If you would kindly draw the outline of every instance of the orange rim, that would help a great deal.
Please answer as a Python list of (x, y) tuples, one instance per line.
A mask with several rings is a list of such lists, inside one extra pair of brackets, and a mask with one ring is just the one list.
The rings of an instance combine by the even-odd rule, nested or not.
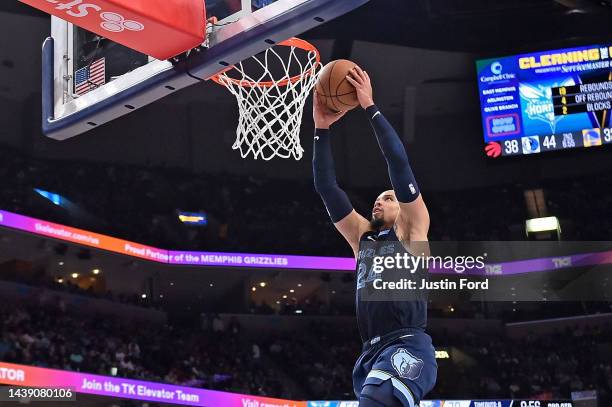
[[(280, 46), (295, 47), (303, 50), (307, 52), (314, 52), (316, 56), (316, 63), (312, 68), (301, 74), (279, 81), (270, 81), (258, 82), (241, 80), (228, 77), (224, 80), (228, 80), (237, 86), (248, 87), (271, 87), (275, 85), (280, 86), (285, 86), (289, 83), (295, 83), (304, 78), (312, 74), (320, 62), (320, 54), (315, 46), (304, 40), (294, 37), (278, 43), (274, 46)], [(224, 69), (210, 78), (215, 82), (223, 86), (227, 86), (220, 78), (221, 75), (230, 70), (235, 68), (235, 66), (231, 66)]]

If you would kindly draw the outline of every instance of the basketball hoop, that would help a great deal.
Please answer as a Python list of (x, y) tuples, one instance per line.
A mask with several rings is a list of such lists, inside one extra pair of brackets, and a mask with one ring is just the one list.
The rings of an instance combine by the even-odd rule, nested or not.
[(212, 77), (215, 82), (226, 87), (237, 99), (239, 110), (239, 121), (236, 132), (237, 136), (232, 148), (240, 150), (242, 158), (252, 154), (255, 159), (260, 158), (269, 160), (275, 157), (301, 159), (304, 151), (300, 144), (299, 134), (305, 102), (316, 81), (320, 62), (320, 54), (314, 46), (306, 41), (296, 38), (291, 38), (277, 44), (263, 52), (237, 64)]

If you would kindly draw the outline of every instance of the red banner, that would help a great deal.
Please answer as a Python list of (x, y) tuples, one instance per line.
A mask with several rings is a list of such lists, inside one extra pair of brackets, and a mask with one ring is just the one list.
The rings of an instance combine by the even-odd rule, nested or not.
[(135, 50), (162, 60), (168, 59), (203, 43), (205, 39), (206, 15), (203, 0), (19, 0), (24, 3)]

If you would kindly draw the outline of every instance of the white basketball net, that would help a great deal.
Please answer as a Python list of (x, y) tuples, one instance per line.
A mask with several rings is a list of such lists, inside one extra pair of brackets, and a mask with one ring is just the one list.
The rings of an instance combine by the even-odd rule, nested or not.
[[(231, 148), (239, 150), (243, 159), (251, 154), (256, 159), (270, 160), (275, 157), (301, 159), (303, 154), (299, 136), (305, 102), (316, 81), (320, 65), (316, 50), (307, 50), (291, 45), (285, 45), (290, 48), (289, 57), (280, 55), (273, 47), (258, 55), (251, 57), (249, 63), (251, 67), (254, 63), (264, 71), (254, 78), (246, 72), (245, 61), (241, 62), (228, 71), (217, 75), (217, 81), (228, 89), (237, 99), (239, 110), (239, 121), (236, 132), (236, 140)], [(272, 65), (279, 71), (275, 76), (270, 71)]]

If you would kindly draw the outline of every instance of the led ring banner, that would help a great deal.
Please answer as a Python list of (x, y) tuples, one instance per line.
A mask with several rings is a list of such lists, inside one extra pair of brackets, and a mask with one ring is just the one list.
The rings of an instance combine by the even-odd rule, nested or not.
[[(353, 258), (267, 254), (179, 251), (170, 251), (54, 223), (0, 210), (0, 227), (5, 227), (95, 248), (147, 260), (174, 265), (253, 268), (271, 268), (340, 271), (354, 271), (356, 266)], [(482, 271), (474, 270), (465, 273), (473, 275), (513, 275), (525, 273), (601, 265), (612, 264), (612, 250), (590, 253), (582, 253), (558, 257), (546, 257), (504, 262), (488, 262)], [(453, 274), (453, 270), (446, 269), (442, 267), (433, 267), (429, 271), (435, 274)]]
[[(18, 386), (53, 388), (69, 388), (79, 393), (138, 400), (189, 406), (222, 407), (358, 407), (358, 401), (296, 401), (224, 392), (152, 382), (43, 368), (12, 364), (0, 362), (0, 384)], [(424, 400), (420, 403), (422, 407), (537, 407), (573, 407), (573, 403), (569, 401), (536, 400)]]

